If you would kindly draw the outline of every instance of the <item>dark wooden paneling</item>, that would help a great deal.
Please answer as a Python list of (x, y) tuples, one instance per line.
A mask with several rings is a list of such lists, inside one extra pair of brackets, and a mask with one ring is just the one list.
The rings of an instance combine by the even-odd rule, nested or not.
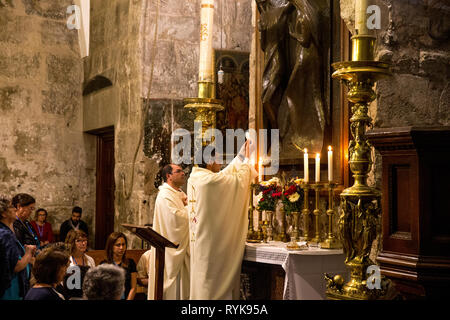
[(383, 247), (377, 258), (383, 274), (396, 282), (397, 288), (406, 298), (421, 298), (450, 297), (450, 275), (450, 189), (448, 185), (450, 178), (450, 127), (405, 127), (376, 129), (368, 133), (369, 140), (382, 155), (382, 211)]

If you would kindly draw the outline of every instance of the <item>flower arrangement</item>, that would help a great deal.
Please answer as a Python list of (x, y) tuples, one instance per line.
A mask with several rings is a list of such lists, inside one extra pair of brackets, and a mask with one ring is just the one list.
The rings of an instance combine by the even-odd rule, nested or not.
[(303, 179), (295, 178), (297, 179), (292, 179), (284, 186), (284, 190), (282, 200), (283, 206), (286, 213), (288, 214), (295, 211), (300, 212), (302, 209), (302, 204), (304, 197), (304, 192), (301, 186), (302, 182), (303, 184)]
[(258, 202), (257, 209), (261, 211), (265, 210), (270, 211), (275, 211), (276, 209), (277, 202), (281, 199), (282, 195), (282, 190), (279, 178), (274, 177), (268, 181), (261, 181), (258, 186), (259, 191), (262, 195)]

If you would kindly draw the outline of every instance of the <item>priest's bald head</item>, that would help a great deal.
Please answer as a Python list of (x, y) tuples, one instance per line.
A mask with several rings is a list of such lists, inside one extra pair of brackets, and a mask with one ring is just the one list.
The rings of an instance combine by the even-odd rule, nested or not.
[(165, 166), (164, 166), (162, 170), (161, 175), (164, 181), (174, 188), (177, 189), (181, 188), (185, 183), (186, 181), (186, 176), (184, 170), (179, 166), (175, 164), (169, 164)]

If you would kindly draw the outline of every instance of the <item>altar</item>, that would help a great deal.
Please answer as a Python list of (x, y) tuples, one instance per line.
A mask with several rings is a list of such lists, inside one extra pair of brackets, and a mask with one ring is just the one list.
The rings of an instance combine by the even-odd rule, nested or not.
[[(306, 300), (321, 300), (325, 299), (326, 282), (324, 278), (324, 273), (347, 275), (348, 271), (344, 263), (344, 257), (342, 249), (323, 249), (316, 247), (310, 247), (306, 250), (292, 251), (286, 249), (286, 243), (277, 241), (271, 241), (267, 243), (246, 243), (243, 266), (243, 273), (249, 272), (248, 280), (251, 293), (249, 299), (261, 299)], [(268, 282), (274, 283), (282, 281), (284, 276), (282, 288), (275, 289), (262, 296), (257, 296), (255, 291), (261, 291), (258, 286), (264, 287), (268, 285), (261, 282)]]

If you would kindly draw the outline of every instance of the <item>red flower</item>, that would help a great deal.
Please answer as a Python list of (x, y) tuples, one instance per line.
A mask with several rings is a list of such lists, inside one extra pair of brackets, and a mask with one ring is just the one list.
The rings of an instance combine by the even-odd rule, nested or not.
[(272, 197), (277, 198), (277, 197), (281, 197), (282, 193), (280, 192), (276, 192), (278, 193), (274, 193), (273, 192)]
[(264, 195), (270, 192), (272, 190), (270, 189), (266, 189), (268, 190), (264, 190), (263, 193)]

